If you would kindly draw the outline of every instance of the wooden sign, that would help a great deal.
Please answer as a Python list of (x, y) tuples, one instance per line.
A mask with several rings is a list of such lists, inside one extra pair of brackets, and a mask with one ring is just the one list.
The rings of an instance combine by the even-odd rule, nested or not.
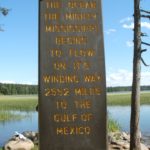
[(107, 150), (107, 130), (106, 121), (107, 123), (106, 98), (105, 71), (104, 55), (103, 36), (102, 23), (101, 0), (40, 0), (40, 17), (39, 22), (40, 26), (39, 41), (39, 116), (40, 149), (41, 150)]

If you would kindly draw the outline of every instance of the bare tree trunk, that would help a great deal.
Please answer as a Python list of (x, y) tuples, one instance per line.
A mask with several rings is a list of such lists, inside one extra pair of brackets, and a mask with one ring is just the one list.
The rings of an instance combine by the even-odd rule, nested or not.
[(133, 68), (133, 78), (132, 89), (131, 106), (131, 114), (130, 131), (131, 135), (130, 150), (141, 150), (140, 139), (139, 119), (140, 117), (140, 86), (141, 68), (141, 25), (140, 8), (140, 0), (134, 0), (134, 51)]

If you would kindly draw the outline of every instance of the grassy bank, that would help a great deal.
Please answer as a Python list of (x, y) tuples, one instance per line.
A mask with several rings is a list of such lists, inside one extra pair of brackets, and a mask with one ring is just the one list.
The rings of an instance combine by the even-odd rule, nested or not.
[[(116, 93), (118, 94), (108, 94), (107, 97), (108, 101), (108, 105), (122, 105), (120, 106), (130, 105), (131, 103), (131, 94), (129, 93), (120, 94)], [(150, 93), (147, 92), (143, 93), (145, 92), (141, 93), (141, 105), (150, 105)]]
[(33, 95), (34, 96), (30, 95), (32, 96), (28, 95), (30, 96), (21, 95), (23, 96), (0, 96), (0, 110), (12, 110), (27, 111), (34, 111), (36, 106), (38, 102), (37, 101), (37, 96)]

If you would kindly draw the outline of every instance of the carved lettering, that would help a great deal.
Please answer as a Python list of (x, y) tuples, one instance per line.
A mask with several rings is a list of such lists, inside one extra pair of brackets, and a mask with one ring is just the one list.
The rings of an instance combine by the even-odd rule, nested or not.
[(74, 126), (76, 127), (67, 126), (69, 127), (65, 126), (67, 127), (57, 127), (56, 130), (56, 134), (59, 135), (90, 135), (91, 131), (91, 128), (88, 126), (84, 126), (86, 127), (82, 126), (78, 126), (80, 127)]
[(101, 76), (96, 74), (92, 75), (84, 75), (84, 82), (88, 82), (89, 83), (101, 81)]
[(88, 96), (101, 95), (101, 91), (100, 88), (88, 88), (83, 87), (79, 88), (75, 88), (74, 91), (75, 95), (78, 96)]
[(52, 57), (60, 57), (64, 54), (63, 53), (61, 50), (57, 49), (53, 49), (49, 51), (51, 52), (50, 53)]
[(75, 107), (75, 108), (80, 109), (90, 109), (92, 105), (92, 102), (89, 100), (76, 100), (74, 101)]
[(77, 120), (78, 116), (77, 114), (54, 114), (54, 122), (60, 123), (61, 121), (61, 123), (70, 122), (75, 122)]
[(69, 56), (74, 57), (91, 57), (95, 56), (95, 50), (91, 49), (78, 49), (80, 50), (72, 48), (70, 49), (69, 50)]
[(73, 66), (74, 70), (85, 69), (85, 70), (89, 70), (91, 66), (90, 62), (85, 62), (79, 61), (75, 61), (73, 64)]
[(89, 2), (81, 0), (80, 1), (76, 0), (72, 0), (68, 2), (68, 7), (71, 8), (81, 8), (92, 9), (96, 9), (96, 2), (94, 1), (89, 1)]
[(58, 13), (45, 13), (44, 18), (45, 16), (45, 21), (54, 20), (59, 20), (60, 18), (60, 14)]
[(101, 0), (40, 0), (39, 5), (39, 37), (39, 78), (40, 83), (39, 90), (39, 110), (40, 128), (39, 132), (40, 140), (40, 149), (45, 150), (47, 149), (78, 150), (106, 149), (107, 142), (106, 127), (106, 120), (105, 116), (106, 112), (105, 92), (105, 83), (104, 52), (102, 24), (103, 24), (101, 10)]
[(54, 69), (57, 70), (66, 70), (67, 69), (67, 65), (66, 62), (54, 62), (53, 65)]
[(46, 88), (45, 91), (44, 95), (47, 97), (48, 96), (69, 96), (69, 94), (70, 92), (68, 88)]
[(43, 81), (46, 83), (61, 83), (59, 84), (66, 83), (79, 83), (79, 81), (80, 81), (78, 76), (76, 75), (44, 75), (43, 77)]
[(68, 20), (86, 20), (97, 19), (97, 14), (95, 13), (66, 13), (65, 15), (65, 19)]
[(52, 8), (56, 9), (61, 8), (62, 4), (60, 1), (56, 1), (52, 0), (54, 1), (51, 0), (46, 2), (46, 7), (47, 9)]
[(56, 44), (59, 45), (65, 45), (63, 44), (71, 45), (75, 45), (86, 44), (88, 40), (86, 36), (59, 36), (57, 37), (56, 38)]
[(88, 113), (86, 114), (82, 114), (81, 116), (81, 120), (85, 122), (87, 122), (93, 119), (93, 114), (92, 113)]
[(73, 24), (64, 24), (66, 25), (60, 24), (46, 24), (45, 28), (45, 32), (97, 32), (98, 30), (98, 25), (96, 24), (87, 24), (87, 25), (85, 24), (81, 25), (75, 24), (71, 25)]
[(68, 108), (68, 104), (66, 100), (62, 100), (60, 101), (56, 101), (56, 108), (59, 109), (67, 109)]

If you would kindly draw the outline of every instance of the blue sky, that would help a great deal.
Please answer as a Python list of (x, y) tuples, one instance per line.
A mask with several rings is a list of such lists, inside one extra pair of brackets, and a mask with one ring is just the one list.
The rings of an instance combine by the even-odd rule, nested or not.
[[(0, 0), (0, 6), (7, 7), (11, 10), (7, 17), (0, 16), (0, 22), (1, 26), (5, 31), (0, 33), (0, 82), (15, 83), (37, 84), (38, 76), (38, 0)], [(132, 29), (133, 25), (133, 1), (129, 0), (103, 0), (103, 21), (104, 31), (105, 49), (106, 71), (107, 82), (107, 86), (120, 86), (131, 85), (132, 81), (132, 72), (133, 42), (132, 44), (133, 37), (133, 33)], [(150, 67), (146, 67), (142, 65), (142, 85), (150, 85)], [(150, 35), (150, 21), (143, 18), (142, 23), (142, 31), (146, 32)], [(141, 7), (150, 10), (150, 0), (142, 0)], [(143, 55), (146, 62), (150, 64), (150, 50)], [(148, 37), (143, 39), (150, 43), (150, 37)]]

